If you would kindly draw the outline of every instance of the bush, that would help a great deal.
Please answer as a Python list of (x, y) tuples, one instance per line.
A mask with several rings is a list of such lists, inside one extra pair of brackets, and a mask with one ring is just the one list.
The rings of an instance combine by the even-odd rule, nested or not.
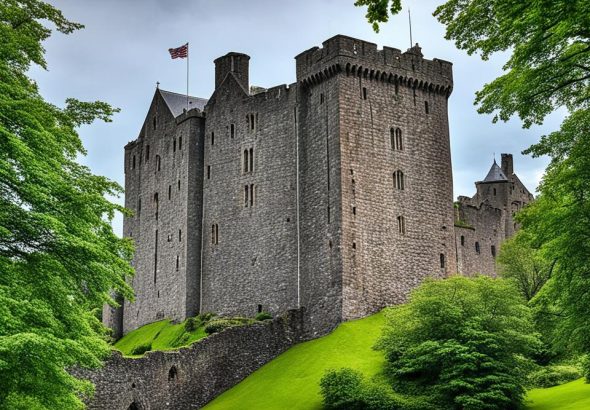
[(144, 343), (146, 344), (141, 344), (136, 346), (131, 350), (130, 354), (133, 355), (142, 355), (148, 351), (152, 351), (152, 347), (151, 343)]
[(198, 329), (202, 324), (201, 320), (199, 317), (193, 318), (195, 317), (191, 317), (186, 320), (184, 328), (185, 332), (192, 332)]
[(467, 278), (458, 276), (443, 280), (428, 280), (412, 292), (408, 303), (391, 309), (386, 313), (387, 323), (377, 347), (385, 352), (387, 377), (398, 391), (404, 394), (416, 394), (428, 397), (439, 405), (448, 408), (477, 409), (506, 409), (517, 408), (522, 404), (525, 394), (524, 385), (530, 356), (539, 342), (535, 334), (530, 310), (514, 285), (506, 280), (485, 277)]
[(574, 366), (554, 365), (556, 366), (547, 366), (533, 373), (529, 377), (529, 381), (530, 387), (537, 388), (547, 388), (563, 384), (580, 378), (582, 374), (579, 369)]
[(259, 321), (270, 320), (268, 319), (273, 319), (272, 315), (267, 312), (260, 312), (262, 313), (258, 313), (255, 317), (255, 320)]
[(437, 407), (420, 397), (409, 399), (397, 395), (387, 386), (364, 381), (363, 375), (358, 371), (348, 368), (344, 368), (339, 370), (334, 370), (328, 371), (320, 381), (321, 393), (323, 397), (323, 401), (325, 409), (338, 410), (421, 410), (428, 409), (433, 410)]
[(202, 323), (205, 323), (211, 320), (215, 317), (215, 314), (210, 312), (206, 312), (198, 315), (197, 318), (199, 318)]

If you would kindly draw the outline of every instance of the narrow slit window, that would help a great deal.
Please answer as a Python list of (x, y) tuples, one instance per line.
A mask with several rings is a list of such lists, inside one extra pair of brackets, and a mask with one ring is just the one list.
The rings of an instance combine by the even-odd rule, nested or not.
[(157, 119), (154, 115), (153, 120), (153, 128), (154, 130), (157, 129)]
[(155, 215), (155, 219), (158, 220), (159, 212), (159, 204), (158, 193), (155, 193), (153, 198), (154, 200)]
[(232, 122), (232, 124), (230, 124), (230, 137), (233, 138), (235, 137), (235, 126)]
[(440, 266), (443, 270), (445, 267), (445, 255), (441, 253), (440, 256)]
[(480, 247), (479, 242), (475, 242), (475, 250), (477, 254), (480, 254)]
[(394, 179), (394, 188), (398, 189), (399, 190), (404, 190), (404, 175), (402, 171), (400, 170), (396, 170), (393, 175)]
[(252, 183), (250, 186), (250, 207), (253, 207), (254, 205), (254, 197), (255, 187)]
[(425, 113), (428, 114), (429, 114), (429, 106), (428, 101), (424, 101), (425, 107)]
[(395, 133), (395, 144), (396, 150), (403, 150), (403, 142), (402, 131), (400, 128), (396, 128)]
[(462, 234), (461, 239), (461, 246), (464, 246), (465, 244), (465, 238)]
[(243, 152), (243, 165), (244, 173), (248, 173), (249, 169), (249, 152), (246, 148)]
[(132, 169), (135, 169), (136, 165), (136, 157), (137, 156), (133, 155), (132, 160)]
[(367, 89), (368, 88), (364, 87), (362, 89), (362, 96), (363, 100), (367, 100)]
[(246, 185), (244, 187), (244, 207), (248, 207), (249, 199), (249, 187), (250, 186)]
[(182, 137), (179, 137), (178, 140), (178, 149), (179, 151), (182, 150)]
[(179, 229), (178, 234), (178, 239), (180, 243), (182, 240), (182, 230)]
[(176, 138), (174, 138), (173, 141), (173, 152), (176, 152)]
[(218, 225), (216, 224), (212, 224), (211, 239), (211, 243), (214, 245), (218, 244), (219, 237), (218, 236)]
[(324, 102), (324, 95), (322, 92), (320, 95), (320, 104), (323, 104)]
[(405, 220), (404, 216), (398, 216), (397, 218), (398, 226), (398, 230), (400, 234), (405, 235), (406, 231), (405, 224)]
[(145, 158), (145, 159), (146, 164), (149, 160), (150, 154), (150, 147), (148, 144), (146, 147)]
[(253, 148), (250, 148), (249, 153), (249, 172), (253, 172), (254, 170), (254, 161)]
[(496, 257), (496, 249), (494, 245), (492, 245), (491, 248), (491, 253), (493, 257)]
[(207, 179), (210, 179), (211, 173), (211, 167), (209, 164), (207, 167)]
[(171, 185), (169, 185), (168, 190), (168, 199), (171, 200), (171, 194), (172, 190)]
[(176, 255), (176, 271), (180, 270), (179, 269), (179, 255)]
[(138, 218), (141, 214), (141, 198), (138, 199), (137, 212), (137, 216)]
[(214, 132), (211, 132), (211, 145), (213, 146), (215, 142), (215, 137)]
[(181, 184), (180, 180), (179, 179), (177, 183), (178, 189), (179, 190), (180, 190)]
[(161, 159), (159, 155), (156, 155), (156, 171), (158, 171), (158, 173), (161, 169)]
[(390, 141), (391, 149), (394, 150), (396, 149), (395, 136), (395, 130), (396, 129), (392, 128), (390, 130)]

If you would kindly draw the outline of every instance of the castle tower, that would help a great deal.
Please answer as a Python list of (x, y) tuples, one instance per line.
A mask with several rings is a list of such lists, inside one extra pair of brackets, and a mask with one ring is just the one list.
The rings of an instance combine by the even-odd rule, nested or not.
[(443, 277), (456, 272), (452, 198), (452, 182), (447, 101), (453, 86), (451, 64), (441, 60), (425, 60), (418, 45), (405, 52), (388, 47), (378, 50), (375, 44), (344, 36), (336, 36), (324, 42), (322, 48), (314, 48), (296, 56), (299, 90), (301, 195), (302, 303), (310, 307), (310, 315), (320, 317), (337, 315), (339, 320), (361, 317), (388, 305), (404, 302), (409, 291), (428, 276)]

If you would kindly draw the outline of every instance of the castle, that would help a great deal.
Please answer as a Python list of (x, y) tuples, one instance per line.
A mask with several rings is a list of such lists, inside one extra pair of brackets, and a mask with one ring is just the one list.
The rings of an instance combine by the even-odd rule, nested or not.
[(132, 280), (136, 301), (124, 301), (119, 309), (105, 308), (104, 321), (118, 336), (144, 324), (164, 318), (182, 319), (200, 312), (250, 316), (262, 311), (277, 314), (293, 308), (305, 307), (312, 336), (326, 332), (341, 321), (368, 315), (384, 306), (403, 302), (411, 289), (430, 276), (442, 278), (457, 272), (469, 275), (478, 272), (495, 275), (495, 257), (501, 242), (517, 229), (512, 214), (533, 198), (513, 172), (512, 156), (503, 154), (501, 168), (495, 162), (486, 178), (477, 184), (477, 194), (454, 203), (447, 102), (453, 88), (452, 63), (438, 59), (426, 60), (417, 44), (406, 52), (339, 35), (296, 56), (296, 83), (265, 89), (249, 86), (249, 56), (233, 52), (215, 60), (215, 89), (208, 101), (157, 89), (138, 138), (125, 146), (125, 206), (135, 212), (124, 219), (124, 236), (134, 238), (136, 249), (133, 265), (137, 273)]

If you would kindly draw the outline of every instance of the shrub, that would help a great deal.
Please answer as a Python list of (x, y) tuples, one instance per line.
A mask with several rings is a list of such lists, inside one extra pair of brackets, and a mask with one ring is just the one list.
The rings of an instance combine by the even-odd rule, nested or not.
[(199, 318), (202, 323), (205, 323), (211, 320), (215, 317), (215, 314), (210, 312), (206, 312), (198, 315), (197, 318)]
[(328, 371), (323, 377), (320, 382), (321, 393), (323, 397), (324, 405), (326, 409), (340, 409), (361, 410), (365, 408), (362, 399), (362, 386), (363, 376), (359, 371), (347, 368), (336, 371)]
[(152, 347), (151, 343), (144, 343), (146, 344), (141, 344), (134, 347), (131, 351), (131, 355), (142, 355), (148, 351), (152, 351)]
[(529, 377), (529, 381), (530, 387), (541, 388), (548, 388), (569, 382), (580, 378), (582, 374), (579, 369), (573, 366), (556, 365), (554, 366), (547, 366), (533, 373)]
[(262, 313), (258, 313), (255, 317), (255, 320), (259, 321), (270, 320), (268, 319), (273, 319), (272, 315), (267, 312), (260, 312)]
[(202, 323), (200, 318), (199, 317), (193, 318), (195, 317), (191, 317), (186, 320), (184, 328), (185, 332), (192, 332), (196, 330), (200, 327)]
[(412, 292), (408, 303), (391, 309), (386, 313), (387, 323), (377, 347), (385, 352), (387, 376), (399, 392), (406, 394), (415, 394), (431, 397), (437, 404), (446, 408), (479, 409), (503, 409), (518, 408), (523, 402), (528, 359), (539, 342), (535, 335), (530, 310), (514, 285), (506, 280), (481, 277), (476, 278), (454, 277), (443, 280), (428, 280)]

